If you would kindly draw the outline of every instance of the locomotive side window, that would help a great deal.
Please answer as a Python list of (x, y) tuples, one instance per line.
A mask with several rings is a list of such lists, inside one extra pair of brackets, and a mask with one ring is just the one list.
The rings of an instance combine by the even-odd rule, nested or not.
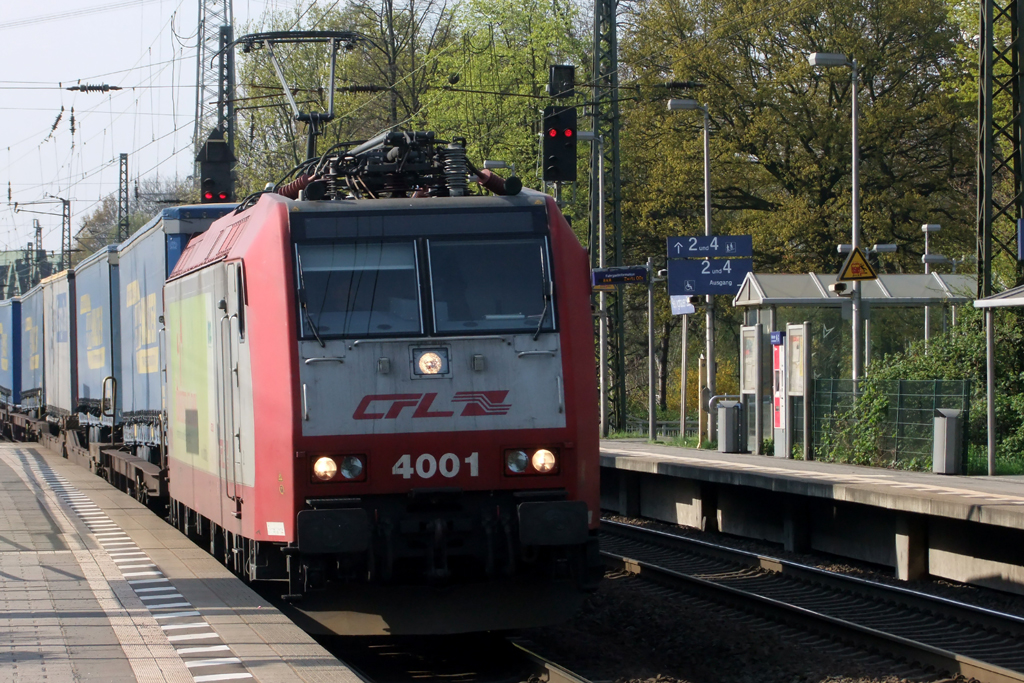
[(428, 247), (435, 330), (438, 334), (455, 333), (463, 334), (488, 331), (523, 332), (549, 331), (554, 329), (554, 304), (551, 297), (551, 275), (546, 240), (541, 238), (482, 240), (429, 240)]
[(389, 336), (422, 332), (415, 245), (411, 241), (390, 243), (297, 244), (297, 269), (299, 273), (301, 331), (304, 338), (335, 336)]

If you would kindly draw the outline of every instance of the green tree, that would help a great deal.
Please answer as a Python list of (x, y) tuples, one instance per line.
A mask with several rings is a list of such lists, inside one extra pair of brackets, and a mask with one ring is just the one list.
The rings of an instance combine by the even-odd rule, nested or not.
[[(814, 72), (805, 59), (810, 51), (841, 52), (857, 59), (860, 67), (862, 228), (864, 243), (897, 242), (902, 252), (889, 262), (900, 270), (918, 270), (923, 246), (919, 224), (940, 221), (945, 227), (939, 247), (970, 244), (973, 232), (973, 202), (967, 192), (974, 175), (973, 109), (949, 83), (966, 68), (964, 55), (955, 48), (963, 38), (941, 0), (851, 0), (822, 7), (802, 4), (758, 6), (736, 0), (723, 2), (659, 0), (634, 7), (634, 29), (626, 36), (623, 60), (646, 88), (668, 79), (698, 81), (706, 86), (693, 96), (711, 105), (713, 200), (718, 231), (754, 234), (758, 271), (834, 271), (839, 264), (835, 244), (849, 242), (851, 157), (850, 136), (851, 86), (847, 68)], [(638, 191), (628, 193), (637, 217), (671, 230), (690, 229), (701, 197), (698, 117), (664, 113), (664, 98), (633, 107), (628, 116), (631, 191), (635, 179)], [(650, 178), (667, 178), (660, 188)]]
[[(195, 203), (199, 202), (199, 192), (188, 179), (150, 177), (139, 180), (129, 196), (129, 234), (133, 233), (158, 214), (160, 210), (169, 206)], [(83, 219), (79, 230), (75, 235), (75, 252), (72, 259), (75, 264), (106, 245), (118, 243), (118, 198), (115, 192), (102, 198), (94, 210)]]
[[(691, 97), (710, 106), (713, 230), (719, 234), (753, 234), (756, 272), (835, 272), (842, 262), (835, 245), (850, 242), (851, 93), (849, 69), (813, 70), (805, 58), (810, 51), (841, 52), (857, 59), (860, 69), (860, 147), (862, 242), (900, 244), (900, 253), (882, 258), (882, 271), (921, 272), (922, 222), (941, 222), (944, 227), (932, 249), (955, 257), (974, 251), (974, 103), (962, 75), (971, 68), (966, 33), (941, 0), (846, 0), (823, 7), (805, 2), (758, 4), (737, 0), (656, 0), (624, 4), (620, 77), (637, 85), (622, 91), (623, 226), (627, 262), (642, 263), (648, 255), (663, 255), (666, 236), (703, 234), (703, 148), (701, 112), (666, 112), (668, 97)], [(646, 356), (644, 297), (640, 291), (628, 293), (627, 352), (641, 359)], [(721, 296), (716, 307), (719, 361), (735, 353), (740, 314)], [(664, 300), (658, 306), (660, 384), (666, 384), (670, 346), (679, 349), (677, 326)], [(691, 359), (700, 351), (703, 323), (691, 324)], [(668, 81), (697, 81), (701, 88), (666, 89)], [(637, 366), (637, 385), (646, 385), (646, 368)]]
[[(424, 100), (427, 124), (443, 137), (465, 136), (471, 160), (500, 159), (514, 164), (527, 186), (540, 187), (538, 140), (542, 108), (551, 102), (546, 93), (549, 65), (564, 63), (578, 65), (577, 81), (586, 82), (587, 47), (586, 36), (578, 31), (579, 9), (575, 5), (531, 0), (509, 0), (499, 3), (476, 0), (467, 0), (459, 5), (455, 15), (456, 38), (448, 49), (438, 57), (438, 69)], [(587, 93), (582, 89), (571, 104), (582, 104)]]
[[(446, 3), (435, 0), (355, 0), (339, 9), (314, 6), (304, 14), (296, 10), (267, 14), (258, 30), (324, 30), (353, 31), (365, 36), (351, 50), (339, 52), (336, 75), (335, 120), (324, 127), (318, 142), (318, 153), (344, 141), (367, 139), (389, 128), (420, 124), (423, 92), (437, 69), (435, 54), (444, 49), (450, 37), (452, 14)], [(239, 163), (236, 169), (240, 195), (260, 189), (268, 182), (275, 181), (306, 158), (307, 126), (296, 122), (269, 59), (261, 48), (240, 56), (238, 81), (241, 93), (239, 129), (236, 146)], [(323, 44), (299, 44), (274, 49), (301, 112), (328, 110), (329, 62), (328, 47)]]

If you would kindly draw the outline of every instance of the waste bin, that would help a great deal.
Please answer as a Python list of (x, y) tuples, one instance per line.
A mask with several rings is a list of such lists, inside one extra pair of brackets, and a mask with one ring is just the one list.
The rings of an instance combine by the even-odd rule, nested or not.
[(743, 445), (747, 441), (743, 425), (743, 403), (736, 401), (719, 401), (718, 406), (718, 451), (725, 453), (740, 453), (745, 452)]
[(962, 457), (962, 427), (961, 410), (951, 409), (936, 409), (934, 416), (933, 460), (933, 472), (939, 474), (959, 474)]

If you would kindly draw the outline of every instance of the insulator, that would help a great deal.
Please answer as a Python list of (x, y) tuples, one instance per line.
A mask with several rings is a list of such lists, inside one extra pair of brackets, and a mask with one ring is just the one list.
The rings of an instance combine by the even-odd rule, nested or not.
[(311, 176), (303, 174), (289, 183), (277, 189), (277, 194), (282, 195), (291, 199), (297, 199), (299, 192), (305, 188), (312, 180)]
[(467, 194), (469, 169), (465, 147), (455, 143), (450, 143), (445, 151), (444, 169), (446, 182), (451, 196), (463, 196)]
[(336, 199), (338, 198), (337, 189), (338, 168), (336, 162), (332, 160), (328, 165), (327, 171), (324, 175), (327, 185), (327, 196)]

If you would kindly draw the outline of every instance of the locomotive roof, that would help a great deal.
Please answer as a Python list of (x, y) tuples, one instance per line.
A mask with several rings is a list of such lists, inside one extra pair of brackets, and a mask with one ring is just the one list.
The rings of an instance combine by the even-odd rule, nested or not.
[(280, 198), (289, 205), (289, 211), (300, 212), (389, 211), (413, 209), (419, 211), (449, 211), (453, 209), (473, 209), (544, 206), (548, 195), (525, 188), (521, 193), (515, 196), (499, 196), (493, 195), (454, 197), (405, 198), (355, 199), (327, 201), (302, 201)]

